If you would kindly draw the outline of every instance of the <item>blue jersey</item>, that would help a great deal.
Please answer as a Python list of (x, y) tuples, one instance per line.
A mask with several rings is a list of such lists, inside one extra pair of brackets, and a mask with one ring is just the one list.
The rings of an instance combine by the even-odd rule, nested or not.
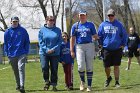
[[(55, 26), (50, 28), (45, 25), (45, 26), (41, 28), (38, 35), (39, 41), (39, 54), (45, 54), (49, 55), (48, 56), (60, 55), (60, 47), (62, 40), (61, 34), (61, 30), (57, 27), (55, 27)], [(51, 54), (46, 54), (49, 52), (48, 51), (49, 50), (53, 50), (55, 51)]]
[(99, 42), (101, 46), (102, 44), (103, 48), (110, 50), (116, 50), (120, 48), (120, 46), (125, 46), (126, 44), (127, 38), (127, 34), (125, 29), (121, 23), (119, 21), (115, 20), (113, 21), (115, 22), (111, 22), (107, 21), (101, 23), (98, 30), (98, 35), (100, 39)]
[(83, 24), (79, 23), (81, 22), (76, 22), (72, 27), (71, 32), (71, 36), (76, 36), (76, 43), (78, 44), (91, 43), (92, 41), (92, 36), (96, 34), (96, 30), (94, 24), (91, 22), (86, 22)]
[(20, 56), (24, 54), (28, 54), (29, 50), (30, 40), (29, 41), (29, 36), (26, 30), (27, 29), (25, 29), (19, 25), (17, 25), (19, 26), (15, 28), (11, 27), (6, 30), (4, 36), (4, 48), (5, 54), (9, 57), (16, 57)]
[(61, 49), (60, 52), (61, 50), (60, 55), (60, 62), (65, 62), (67, 64), (73, 64), (74, 63), (74, 59), (71, 57), (70, 50), (70, 42), (64, 43), (66, 42), (62, 42), (61, 47)]

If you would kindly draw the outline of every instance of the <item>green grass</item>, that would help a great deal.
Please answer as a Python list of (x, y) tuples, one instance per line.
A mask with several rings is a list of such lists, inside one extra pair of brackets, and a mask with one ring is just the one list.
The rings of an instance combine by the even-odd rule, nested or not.
[[(102, 62), (103, 61), (95, 59), (97, 60), (94, 61), (94, 72), (93, 81), (92, 86), (93, 84), (93, 90), (91, 93), (129, 93), (140, 93), (140, 66), (137, 64), (132, 63), (131, 65), (131, 69), (130, 71), (126, 71), (125, 69), (127, 64), (126, 62), (122, 62), (122, 64), (120, 68), (120, 81), (121, 87), (117, 89), (114, 86), (114, 82), (113, 67), (111, 74), (113, 78), (113, 80), (108, 88), (106, 89), (102, 86), (104, 86), (104, 82), (106, 79)], [(54, 93), (56, 92), (51, 91), (52, 86), (47, 92), (43, 90), (44, 84), (44, 83), (39, 62), (30, 62), (26, 64), (26, 80), (25, 85), (26, 93)], [(13, 72), (12, 73), (11, 66), (8, 64), (4, 65), (0, 65), (0, 69), (5, 68), (3, 67), (8, 67), (7, 69), (1, 70), (0, 71), (0, 93), (17, 93), (19, 92), (15, 90), (15, 84)], [(58, 83), (58, 85), (57, 87), (59, 91), (57, 93), (82, 93), (79, 90), (80, 79), (77, 70), (77, 64), (75, 61), (74, 68), (74, 90), (72, 91), (67, 91), (65, 90), (64, 75), (63, 71), (62, 66), (63, 65), (59, 64)], [(124, 61), (128, 60), (125, 58), (123, 58)], [(136, 62), (136, 59), (133, 59), (134, 62)], [(84, 92), (86, 93), (86, 91), (82, 92), (84, 93)]]

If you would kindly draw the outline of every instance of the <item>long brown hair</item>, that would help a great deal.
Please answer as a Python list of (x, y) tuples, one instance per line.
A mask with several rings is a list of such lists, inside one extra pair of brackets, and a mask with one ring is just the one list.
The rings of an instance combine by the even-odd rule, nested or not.
[(67, 32), (62, 32), (62, 36), (63, 34), (67, 36), (67, 40), (69, 41), (69, 36)]

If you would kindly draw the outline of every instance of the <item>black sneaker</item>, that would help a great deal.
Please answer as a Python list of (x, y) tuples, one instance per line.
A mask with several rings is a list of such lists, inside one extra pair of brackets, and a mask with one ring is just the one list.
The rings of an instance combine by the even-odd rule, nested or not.
[(21, 93), (25, 93), (24, 87), (22, 87), (24, 86), (20, 87), (20, 91)]
[(20, 91), (20, 86), (18, 86), (17, 85), (16, 90)]
[(72, 90), (73, 90), (73, 86), (69, 86), (69, 89)]
[(108, 87), (112, 79), (111, 75), (105, 82), (105, 83), (104, 87)]
[(50, 86), (50, 82), (46, 82), (45, 87), (44, 85), (44, 90), (48, 90)]
[(52, 91), (57, 91), (57, 90), (56, 86), (53, 86)]
[(120, 87), (120, 85), (118, 81), (115, 82), (115, 87), (118, 88)]

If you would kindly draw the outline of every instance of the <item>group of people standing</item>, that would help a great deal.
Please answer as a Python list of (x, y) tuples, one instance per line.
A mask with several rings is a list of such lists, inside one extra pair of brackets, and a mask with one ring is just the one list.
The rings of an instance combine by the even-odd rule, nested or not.
[[(66, 32), (61, 33), (61, 31), (55, 24), (56, 20), (55, 17), (51, 16), (47, 16), (46, 19), (46, 23), (40, 30), (38, 35), (39, 45), (39, 50), (40, 60), (43, 76), (43, 78), (45, 82), (44, 90), (48, 90), (52, 84), (52, 89), (53, 91), (57, 91), (57, 87), (56, 89), (58, 78), (58, 66), (59, 62), (62, 63), (65, 75), (65, 82), (67, 90), (73, 90), (73, 72), (74, 58), (76, 58), (78, 66), (78, 71), (80, 78), (80, 89), (81, 91), (85, 90), (85, 75), (86, 73), (87, 79), (87, 89), (86, 89), (88, 92), (92, 91), (92, 84), (93, 68), (93, 64), (95, 52), (95, 47), (93, 41), (98, 41), (99, 43), (99, 47), (102, 48), (103, 56), (103, 61), (105, 69), (105, 71), (107, 79), (105, 82), (105, 87), (108, 87), (112, 79), (111, 75), (110, 74), (111, 70), (110, 66), (114, 66), (115, 87), (119, 87), (120, 86), (119, 79), (119, 67), (121, 64), (122, 53), (122, 49), (127, 45), (127, 34), (125, 29), (121, 23), (115, 18), (115, 12), (113, 9), (109, 9), (107, 13), (108, 18), (109, 19), (101, 23), (98, 29), (98, 33), (97, 33), (93, 22), (88, 22), (87, 19), (87, 12), (85, 11), (80, 11), (78, 15), (79, 19), (79, 21), (74, 24), (73, 25), (71, 29), (70, 39)], [(24, 85), (25, 75), (25, 69), (26, 57), (29, 51), (29, 46), (30, 42), (29, 37), (27, 32), (24, 28), (19, 25), (19, 21), (18, 17), (13, 17), (12, 16), (11, 21), (12, 26), (5, 31), (4, 40), (4, 50), (9, 59), (15, 75), (17, 86), (16, 90), (18, 90), (22, 93), (25, 93)]]

